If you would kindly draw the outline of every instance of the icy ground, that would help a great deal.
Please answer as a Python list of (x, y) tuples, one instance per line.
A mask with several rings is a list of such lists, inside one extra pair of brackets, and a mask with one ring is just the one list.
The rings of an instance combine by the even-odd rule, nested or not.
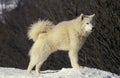
[(116, 74), (104, 71), (97, 69), (84, 67), (84, 69), (80, 70), (81, 69), (66, 68), (64, 68), (60, 70), (51, 70), (41, 71), (41, 74), (39, 76), (35, 74), (35, 70), (34, 72), (33, 70), (31, 75), (26, 74), (26, 70), (24, 70), (13, 68), (4, 68), (0, 67), (0, 78), (120, 78), (120, 76), (116, 75)]

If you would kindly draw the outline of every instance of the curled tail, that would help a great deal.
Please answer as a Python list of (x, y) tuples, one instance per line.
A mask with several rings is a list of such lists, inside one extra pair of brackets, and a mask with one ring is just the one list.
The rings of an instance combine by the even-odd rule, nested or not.
[(31, 40), (36, 41), (39, 35), (39, 34), (46, 33), (51, 30), (53, 29), (54, 25), (52, 22), (45, 20), (47, 21), (41, 21), (41, 20), (31, 25), (31, 27), (29, 29), (27, 34), (29, 39), (33, 39)]

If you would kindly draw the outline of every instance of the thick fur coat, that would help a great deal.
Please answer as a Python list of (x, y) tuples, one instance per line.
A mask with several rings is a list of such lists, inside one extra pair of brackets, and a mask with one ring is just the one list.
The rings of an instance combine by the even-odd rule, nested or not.
[(81, 48), (89, 34), (91, 33), (93, 26), (91, 22), (94, 16), (95, 15), (89, 15), (91, 16), (81, 14), (80, 16), (72, 20), (66, 21), (61, 22), (56, 25), (49, 21), (39, 21), (33, 24), (32, 25), (29, 30), (28, 33), (28, 37), (34, 41), (34, 43), (29, 53), (30, 59), (29, 65), (27, 70), (29, 74), (30, 73), (32, 69), (36, 64), (36, 73), (39, 74), (39, 71), (42, 64), (48, 57), (49, 55), (58, 50), (67, 50), (69, 52), (69, 56), (72, 68), (79, 68), (82, 66), (79, 66), (78, 61), (78, 52)]

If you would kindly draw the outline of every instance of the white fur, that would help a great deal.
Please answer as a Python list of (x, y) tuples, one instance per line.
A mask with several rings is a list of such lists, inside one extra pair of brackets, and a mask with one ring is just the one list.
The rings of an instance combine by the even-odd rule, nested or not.
[(34, 23), (28, 32), (28, 35), (29, 39), (33, 39), (34, 43), (29, 53), (30, 57), (30, 62), (27, 70), (29, 74), (30, 73), (32, 69), (36, 64), (36, 73), (39, 74), (39, 71), (42, 64), (48, 57), (50, 54), (58, 50), (65, 50), (69, 51), (69, 56), (71, 64), (73, 68), (80, 68), (79, 64), (78, 63), (78, 52), (84, 43), (84, 42), (89, 34), (90, 34), (93, 26), (92, 25), (90, 22), (92, 20), (93, 16), (85, 17), (82, 13), (80, 16), (75, 19), (68, 21), (64, 21), (59, 23), (55, 26), (54, 24), (49, 21), (39, 21), (36, 23)]
[(47, 32), (53, 28), (54, 24), (51, 22), (47, 20), (45, 21), (41, 20), (43, 21), (40, 20), (39, 21), (33, 24), (31, 24), (31, 28), (30, 26), (28, 33), (28, 37), (29, 39), (33, 39), (33, 41), (37, 41), (35, 40), (37, 39), (39, 34), (42, 33), (43, 33)]

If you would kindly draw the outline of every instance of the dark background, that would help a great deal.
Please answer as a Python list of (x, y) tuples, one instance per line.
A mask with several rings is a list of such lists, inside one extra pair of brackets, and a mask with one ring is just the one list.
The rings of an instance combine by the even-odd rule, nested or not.
[[(96, 19), (95, 17), (96, 24), (95, 29), (92, 33), (88, 38), (81, 50), (79, 52), (79, 63), (80, 65), (89, 67), (96, 68), (120, 74), (120, 0), (20, 0), (18, 3), (18, 7), (13, 10), (9, 12), (6, 12), (2, 15), (4, 19), (4, 22), (0, 20), (0, 67), (14, 67), (24, 69), (26, 69), (29, 61), (28, 53), (31, 46), (32, 46), (33, 42), (29, 40), (28, 39), (26, 34), (29, 26), (36, 21), (40, 19), (45, 20), (50, 20), (56, 24), (61, 21), (68, 20), (72, 19), (78, 16), (82, 13), (87, 14), (91, 14), (95, 13), (96, 15)], [(42, 70), (53, 69), (60, 69), (64, 67), (71, 67), (67, 52), (59, 51), (50, 56), (47, 61), (43, 64), (42, 69)]]

